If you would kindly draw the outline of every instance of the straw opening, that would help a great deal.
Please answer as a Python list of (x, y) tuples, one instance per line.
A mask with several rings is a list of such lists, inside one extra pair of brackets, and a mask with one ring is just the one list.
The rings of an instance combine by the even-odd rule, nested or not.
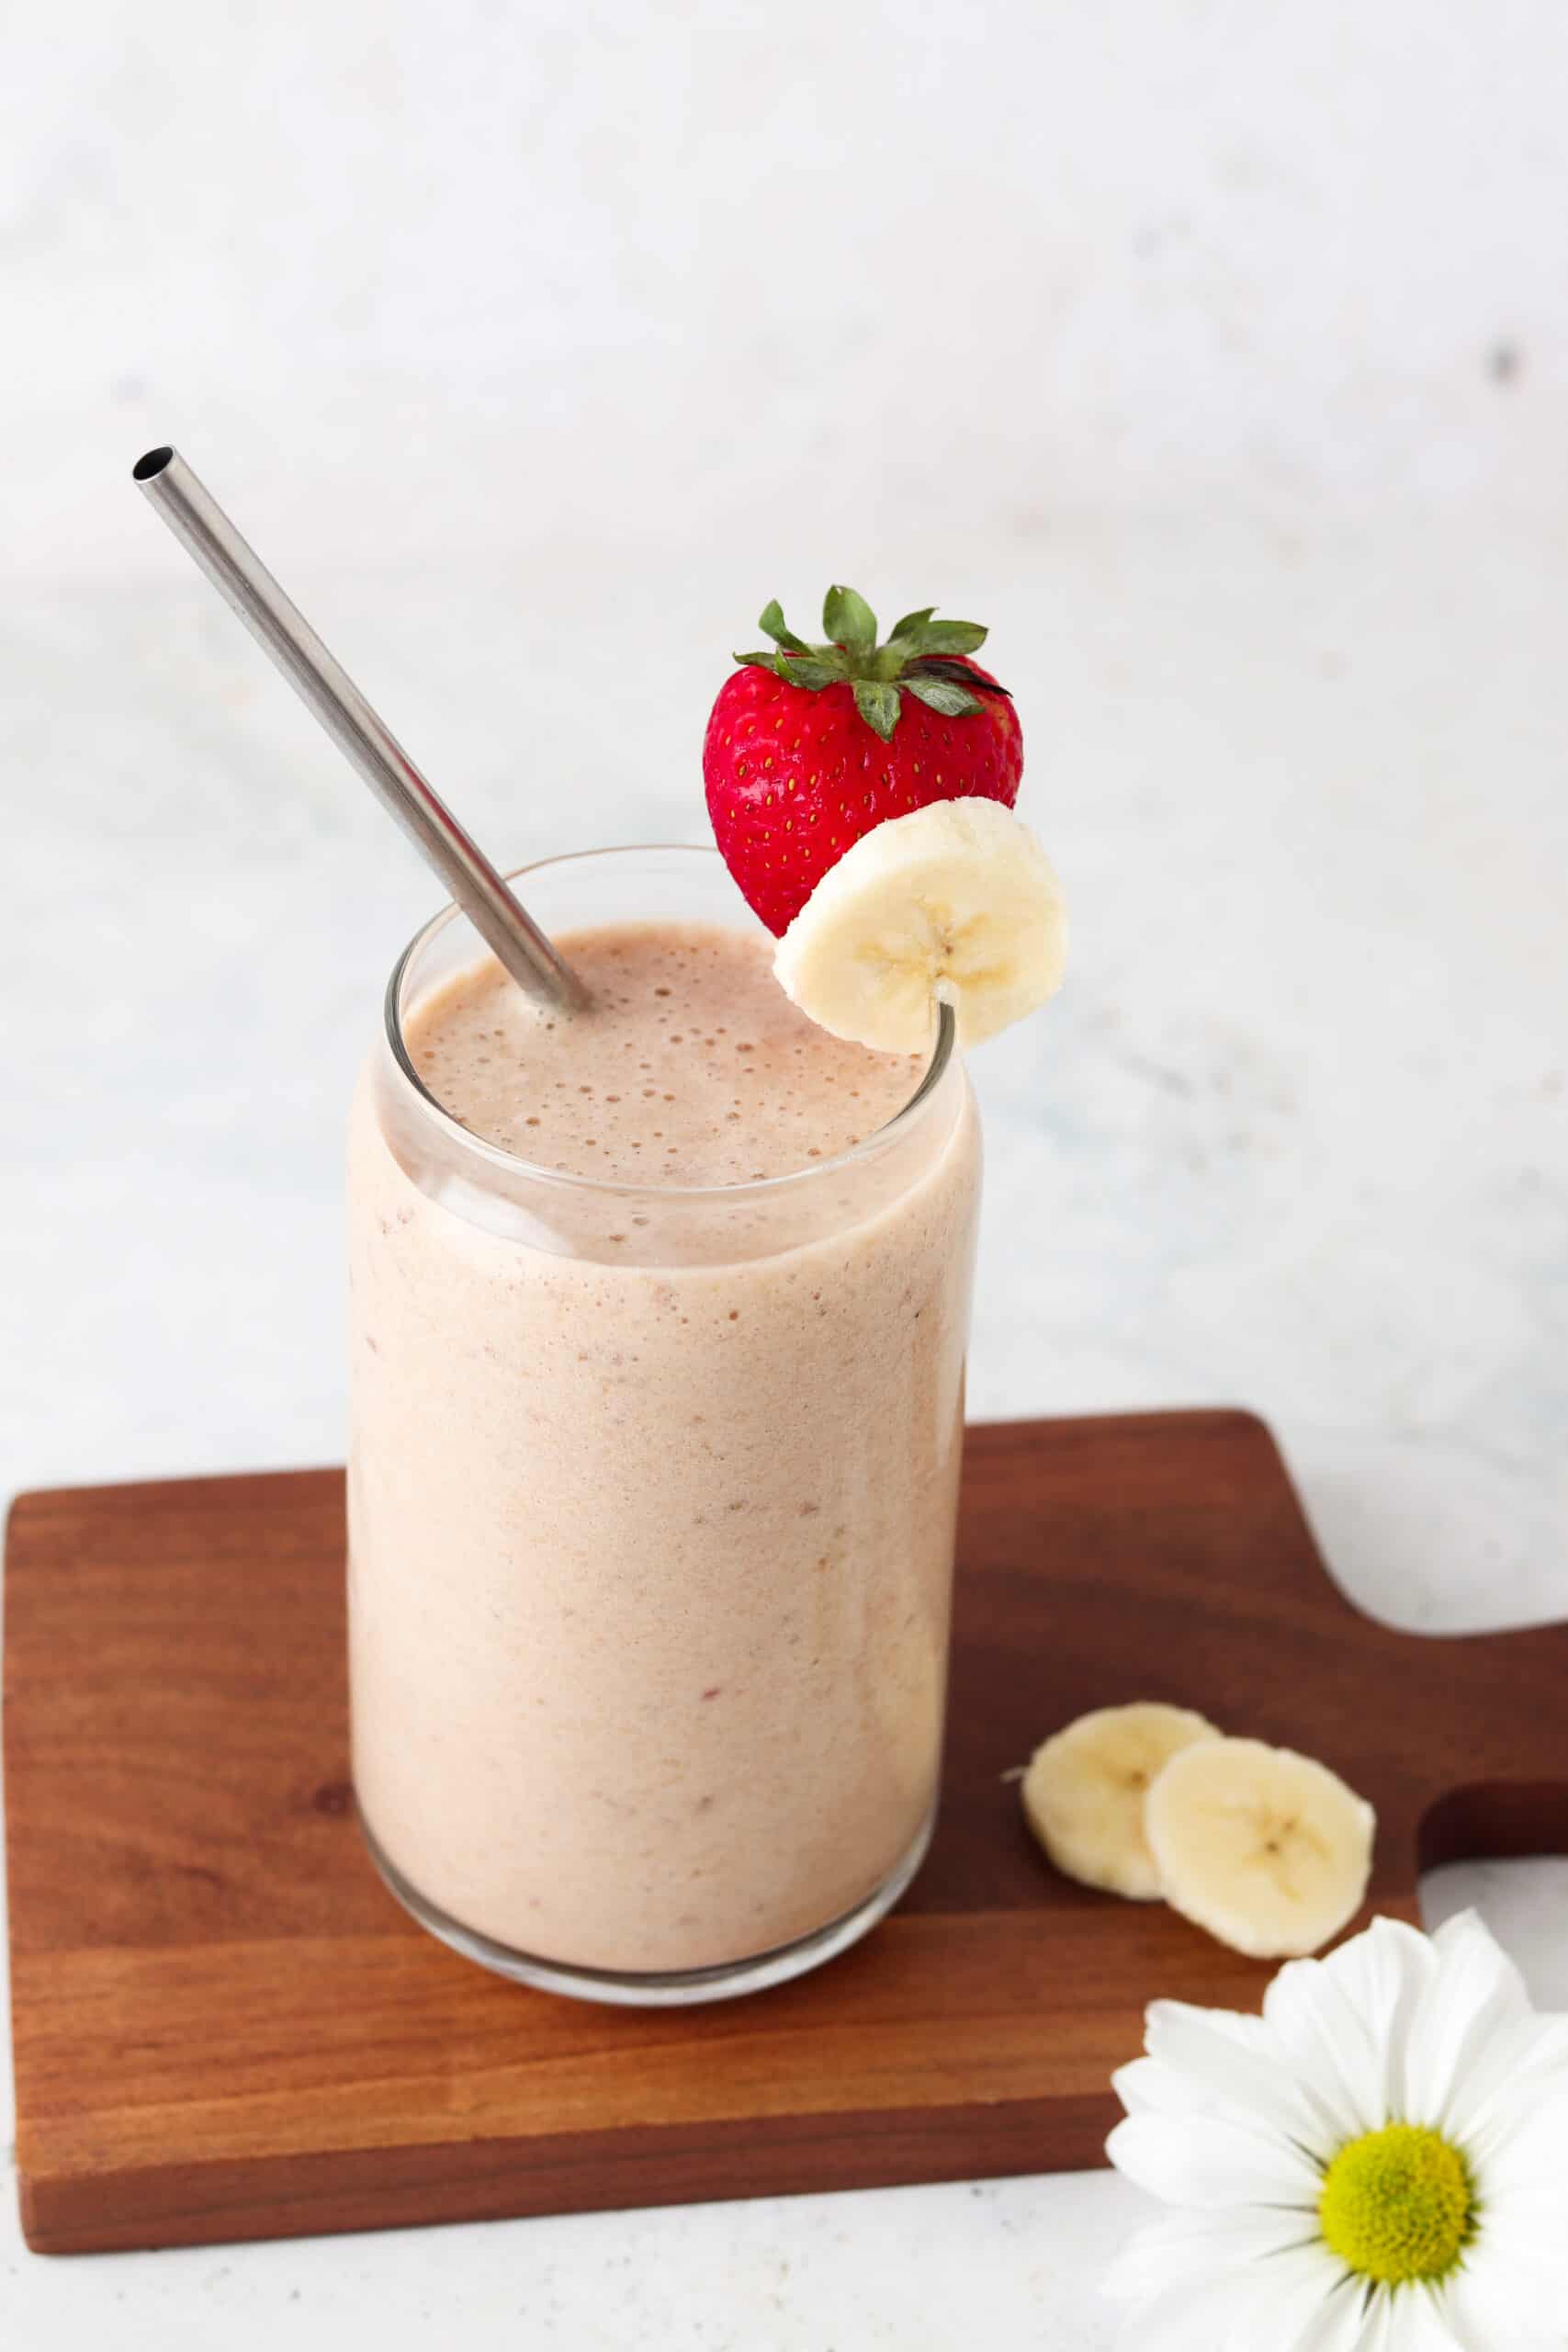
[(162, 446), (149, 451), (137, 460), (132, 469), (133, 480), (141, 483), (154, 479), (164, 470), (174, 458), (175, 453), (173, 446)]

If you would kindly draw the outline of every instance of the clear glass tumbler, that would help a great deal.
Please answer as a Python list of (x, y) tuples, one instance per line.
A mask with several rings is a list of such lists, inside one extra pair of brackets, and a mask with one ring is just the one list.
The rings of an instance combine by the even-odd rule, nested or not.
[[(880, 1918), (910, 1882), (929, 1842), (939, 1781), (979, 1152), (976, 1115), (946, 1012), (920, 1084), (897, 1117), (847, 1152), (777, 1180), (689, 1190), (591, 1182), (537, 1168), (469, 1134), (422, 1086), (402, 1037), (409, 1007), (484, 950), (451, 908), (418, 934), (399, 961), (353, 1110), (350, 1162), (352, 1426), (349, 1482), (350, 1649), (355, 1785), (369, 1849), (391, 1890), (427, 1928), (469, 1957), (523, 1982), (603, 2001), (664, 2005), (710, 1999), (782, 1981), (843, 1950)], [(589, 854), (527, 868), (520, 893), (548, 932), (654, 919), (756, 929), (714, 852), (658, 847)]]

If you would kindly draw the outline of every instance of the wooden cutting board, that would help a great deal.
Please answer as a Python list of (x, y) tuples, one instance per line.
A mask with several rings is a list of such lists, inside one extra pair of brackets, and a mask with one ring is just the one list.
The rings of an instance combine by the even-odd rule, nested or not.
[(7, 1546), (4, 1724), (18, 2157), (24, 2232), (40, 2252), (156, 2245), (1093, 2165), (1116, 2112), (1108, 2076), (1140, 2047), (1142, 2007), (1154, 1995), (1255, 2007), (1269, 1971), (1229, 1954), (1165, 1910), (1089, 1894), (1053, 1874), (1028, 1839), (1006, 1774), (1046, 1731), (1088, 1706), (1160, 1695), (1330, 1761), (1380, 1809), (1373, 1906), (1413, 1918), (1419, 1869), (1465, 1854), (1568, 1849), (1568, 1626), (1469, 1640), (1404, 1637), (1359, 1616), (1330, 1584), (1269, 1431), (1246, 1413), (1210, 1411), (981, 1427), (968, 1440), (945, 1808), (930, 1861), (905, 1905), (865, 1943), (815, 1975), (756, 1997), (686, 2012), (606, 2011), (513, 1987), (464, 1962), (414, 1928), (382, 1890), (360, 1848), (348, 1783), (342, 1657), (343, 1476), (325, 1471), (29, 1494), (13, 1510)]

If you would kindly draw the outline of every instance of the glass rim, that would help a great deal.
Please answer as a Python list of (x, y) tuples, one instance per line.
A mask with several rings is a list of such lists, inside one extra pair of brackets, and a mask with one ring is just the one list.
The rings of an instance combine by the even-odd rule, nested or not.
[[(830, 1158), (773, 1176), (718, 1185), (655, 1185), (581, 1176), (542, 1165), (472, 1133), (427, 1089), (413, 1064), (402, 1034), (401, 988), (416, 958), (461, 912), (450, 900), (412, 936), (394, 963), (383, 997), (384, 1036), (395, 1067), (423, 1111), (459, 1148), (504, 1173), (570, 1193), (614, 1198), (707, 1203), (752, 1199), (795, 1186), (810, 1186), (884, 1150), (888, 1142), (907, 1131), (934, 1094), (953, 1060), (957, 1041), (955, 1014), (950, 1003), (939, 1001), (937, 1030), (928, 1062), (911, 1096), (883, 1125)], [(651, 854), (718, 859), (719, 852), (711, 844), (651, 841), (565, 853), (536, 859), (504, 875), (508, 884), (523, 884), (530, 875), (582, 863)]]

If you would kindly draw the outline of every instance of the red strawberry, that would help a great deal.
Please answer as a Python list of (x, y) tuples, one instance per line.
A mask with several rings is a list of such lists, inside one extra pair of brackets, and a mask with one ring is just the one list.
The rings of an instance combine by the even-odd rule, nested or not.
[(1008, 691), (972, 660), (987, 632), (973, 623), (936, 621), (931, 607), (908, 615), (879, 648), (875, 617), (855, 591), (834, 586), (824, 603), (825, 645), (808, 646), (786, 628), (777, 601), (769, 604), (758, 624), (778, 649), (736, 656), (741, 666), (719, 691), (703, 746), (707, 806), (718, 847), (745, 899), (771, 931), (782, 935), (822, 876), (856, 840), (880, 823), (937, 800), (982, 796), (1011, 807), (1020, 789), (1021, 731)]

